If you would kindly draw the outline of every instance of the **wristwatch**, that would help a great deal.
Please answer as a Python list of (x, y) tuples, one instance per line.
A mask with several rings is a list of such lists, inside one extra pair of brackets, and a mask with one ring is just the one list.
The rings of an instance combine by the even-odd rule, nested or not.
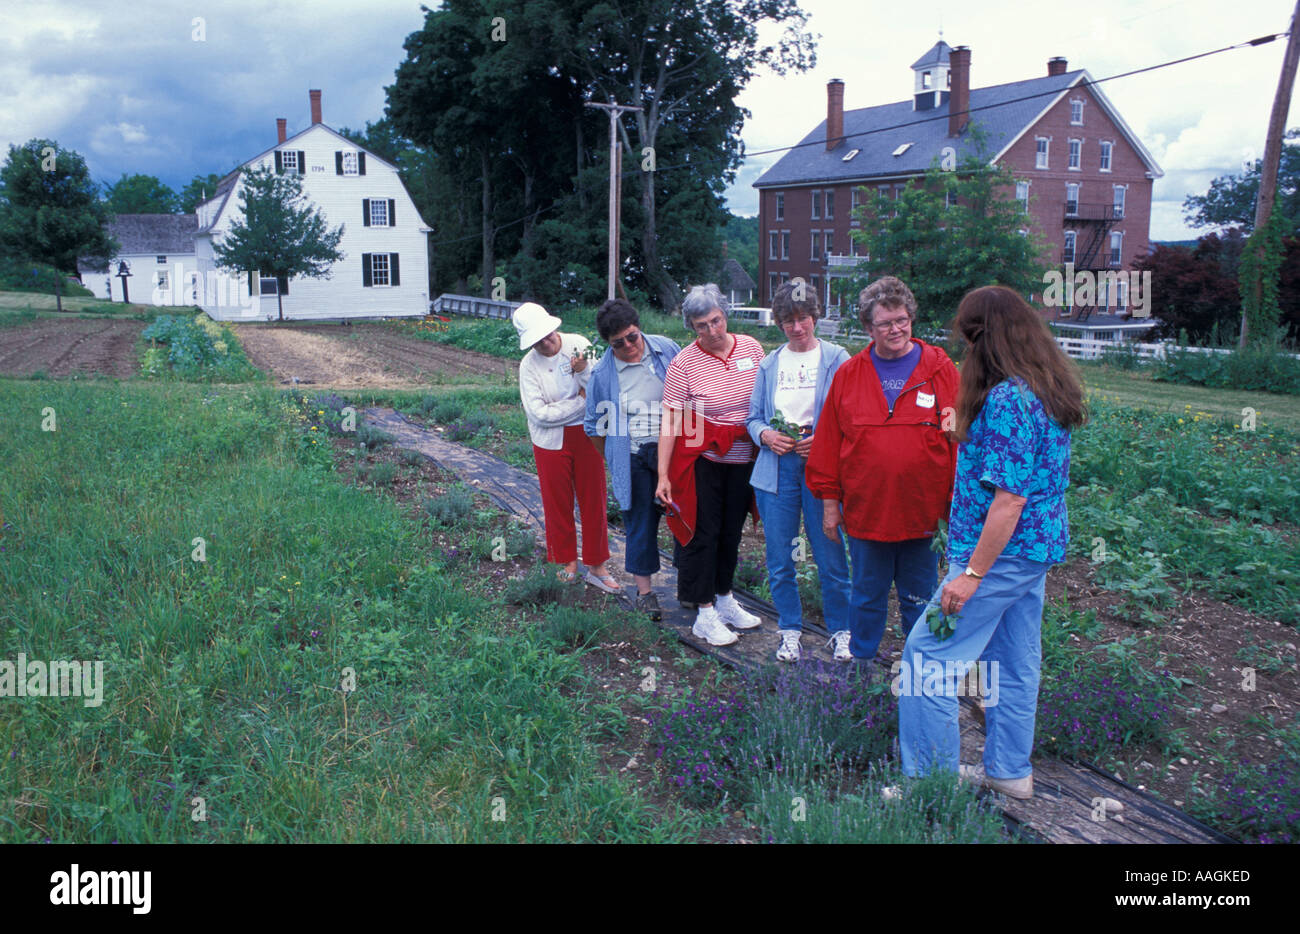
[(968, 576), (977, 580), (982, 580), (985, 575), (977, 573), (972, 567), (968, 565), (963, 572), (964, 576)]

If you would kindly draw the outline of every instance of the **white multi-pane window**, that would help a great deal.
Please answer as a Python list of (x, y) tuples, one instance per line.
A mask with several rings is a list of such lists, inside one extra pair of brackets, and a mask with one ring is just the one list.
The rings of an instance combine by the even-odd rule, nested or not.
[(1045, 169), (1049, 168), (1049, 139), (1039, 136), (1036, 140), (1036, 168)]
[(820, 259), (820, 247), (821, 237), (819, 231), (811, 231), (811, 259), (815, 261)]
[(824, 233), (824, 255), (828, 256), (832, 255), (834, 250), (833, 245), (833, 231), (827, 229)]
[(1117, 310), (1127, 309), (1128, 305), (1128, 282), (1121, 277), (1117, 283)]
[(1071, 109), (1071, 114), (1070, 121), (1072, 125), (1082, 125), (1083, 121), (1083, 101), (1075, 99), (1070, 101)]
[(774, 260), (778, 259), (778, 251), (780, 235), (776, 230), (769, 232), (769, 260)]
[(1099, 169), (1103, 172), (1111, 172), (1111, 166), (1113, 143), (1109, 141), (1103, 141), (1100, 145), (1100, 162)]
[(811, 219), (820, 219), (822, 194), (822, 191), (813, 191), (811, 195)]
[(784, 210), (785, 206), (784, 193), (779, 192), (775, 194), (775, 220), (779, 221), (784, 220)]
[(781, 260), (789, 260), (790, 256), (790, 231), (783, 231), (781, 237)]
[(1068, 168), (1071, 170), (1081, 170), (1081, 153), (1082, 141), (1078, 139), (1069, 139), (1069, 157)]
[(167, 255), (157, 255), (156, 258), (157, 264), (162, 265), (166, 265), (167, 261)]
[(281, 164), (284, 172), (288, 173), (293, 172), (300, 172), (300, 167), (298, 163), (298, 154), (296, 150), (283, 150), (281, 153)]
[(1116, 185), (1113, 189), (1113, 216), (1118, 219), (1124, 217), (1125, 204), (1126, 198), (1126, 186)]
[(371, 254), (371, 285), (376, 286), (386, 286), (390, 284), (389, 265), (389, 255), (381, 253)]
[(342, 153), (342, 167), (344, 175), (359, 175), (358, 160), (358, 156), (356, 152), (348, 152), (346, 151)]
[(1066, 188), (1066, 203), (1065, 212), (1067, 216), (1074, 216), (1078, 214), (1079, 194), (1080, 187), (1078, 183), (1067, 183)]
[(1016, 198), (1019, 202), (1023, 211), (1028, 212), (1029, 188), (1029, 183), (1026, 181), (1017, 181), (1016, 186)]
[(380, 199), (370, 199), (370, 226), (375, 227), (384, 227), (389, 226), (388, 203), (387, 199)]
[(824, 194), (824, 219), (830, 220), (834, 218), (834, 194), (833, 190), (827, 190)]
[(1111, 232), (1110, 237), (1109, 266), (1117, 266), (1121, 265), (1123, 232)]
[(1063, 263), (1073, 263), (1075, 258), (1076, 237), (1077, 235), (1074, 230), (1064, 231)]

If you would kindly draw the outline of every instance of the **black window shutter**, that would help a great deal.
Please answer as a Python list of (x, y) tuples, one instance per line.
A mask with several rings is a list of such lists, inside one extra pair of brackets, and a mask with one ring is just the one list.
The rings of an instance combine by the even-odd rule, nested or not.
[(254, 275), (252, 271), (248, 271), (248, 292), (250, 296), (253, 295), (253, 281)]
[(362, 253), (362, 260), (363, 287), (370, 287), (372, 284), (371, 261), (371, 254), (367, 253)]
[(370, 219), (371, 215), (370, 210), (370, 199), (363, 199), (363, 226), (368, 227), (371, 225)]
[(343, 153), (340, 151), (335, 151), (335, 157), (336, 175), (343, 175)]
[(288, 284), (288, 277), (277, 277), (277, 284), (278, 294), (282, 295), (286, 295), (289, 293)]
[(274, 153), (274, 162), (276, 174), (283, 174), (283, 164), (281, 151), (277, 150)]
[(390, 285), (395, 286), (400, 285), (399, 264), (399, 254), (389, 254), (390, 274)]
[(395, 199), (388, 199), (388, 224), (391, 228), (396, 226), (395, 219)]
[(298, 151), (298, 172), (301, 176), (306, 174), (305, 156), (305, 151)]
[(366, 173), (366, 154), (363, 152), (358, 152), (358, 174), (364, 176)]

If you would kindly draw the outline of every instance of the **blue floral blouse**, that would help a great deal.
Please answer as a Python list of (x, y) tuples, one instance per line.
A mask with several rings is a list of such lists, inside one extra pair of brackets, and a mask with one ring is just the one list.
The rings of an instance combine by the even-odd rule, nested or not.
[(959, 446), (949, 529), (948, 556), (950, 564), (966, 565), (975, 548), (997, 488), (1022, 496), (1027, 500), (1012, 536), (1001, 554), (1051, 564), (1064, 561), (1069, 537), (1065, 493), (1069, 483), (1070, 434), (1048, 415), (1041, 402), (1022, 380), (1015, 378), (999, 383), (989, 391), (983, 408), (968, 430), (968, 441)]

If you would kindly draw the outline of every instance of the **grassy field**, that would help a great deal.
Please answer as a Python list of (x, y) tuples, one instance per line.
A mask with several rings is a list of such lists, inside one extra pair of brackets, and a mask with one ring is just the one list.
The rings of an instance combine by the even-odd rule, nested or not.
[[(0, 701), (0, 840), (115, 841), (682, 840), (699, 819), (653, 808), (632, 788), (597, 768), (593, 744), (607, 727), (606, 695), (586, 679), (577, 654), (565, 653), (510, 609), (476, 594), (392, 502), (337, 483), (323, 436), (298, 428), (298, 410), (269, 390), (172, 384), (118, 386), (0, 381), (0, 404), (32, 417), (14, 420), (3, 441), (0, 625), (8, 658), (104, 660), (103, 705), (66, 697)], [(56, 431), (43, 431), (41, 412), (53, 409)], [(199, 797), (207, 820), (193, 820)]]
[(1217, 389), (1153, 381), (1142, 373), (1122, 370), (1098, 364), (1084, 364), (1079, 367), (1087, 390), (1115, 403), (1182, 415), (1189, 407), (1194, 411), (1241, 422), (1243, 407), (1255, 408), (1257, 424), (1274, 425), (1293, 431), (1300, 431), (1300, 397), (1292, 395)]

